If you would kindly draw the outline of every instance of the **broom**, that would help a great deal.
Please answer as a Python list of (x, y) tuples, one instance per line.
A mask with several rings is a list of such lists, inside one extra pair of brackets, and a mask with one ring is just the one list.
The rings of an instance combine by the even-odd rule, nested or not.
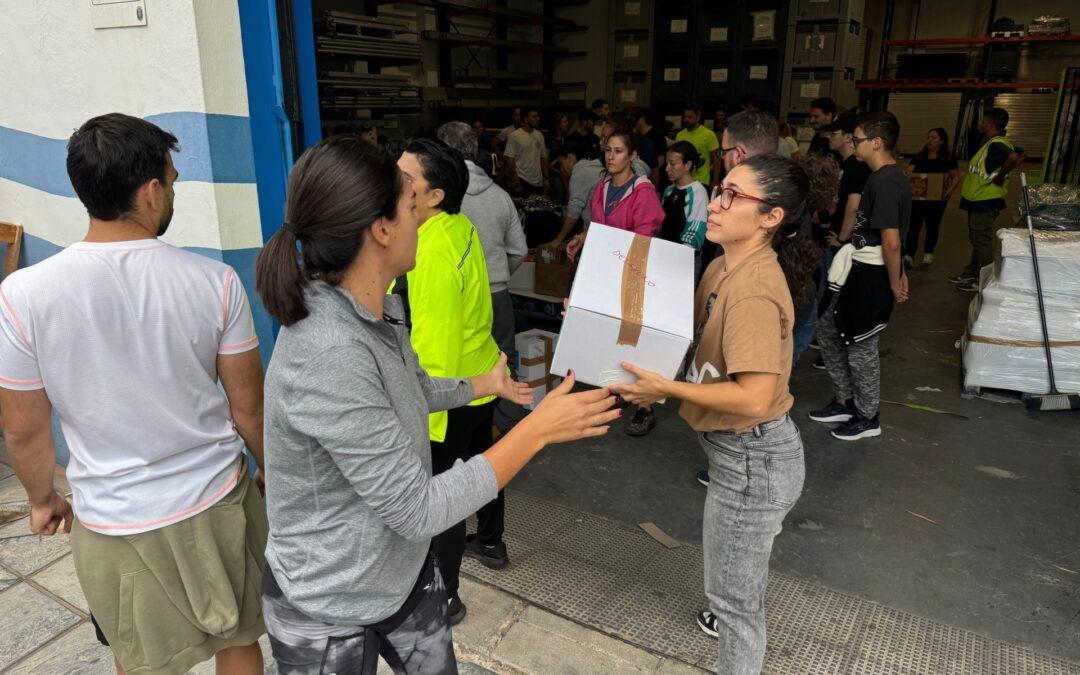
[(1049, 379), (1049, 394), (1032, 394), (1024, 397), (1025, 406), (1030, 411), (1075, 410), (1080, 408), (1080, 394), (1063, 394), (1057, 390), (1052, 359), (1051, 346), (1046, 317), (1041, 280), (1036, 250), (1036, 243), (1030, 211), (1028, 186), (1025, 173), (1021, 172), (1022, 197), (1031, 250), (1032, 261), (1036, 286), (1039, 312)]

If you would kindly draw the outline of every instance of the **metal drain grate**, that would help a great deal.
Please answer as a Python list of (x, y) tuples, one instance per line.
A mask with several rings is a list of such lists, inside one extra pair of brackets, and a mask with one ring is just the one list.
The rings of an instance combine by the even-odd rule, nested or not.
[[(467, 558), (461, 569), (470, 576), (521, 597), (534, 604), (648, 649), (709, 669), (715, 668), (716, 644), (697, 629), (693, 616), (704, 607), (702, 550), (694, 545), (668, 550), (640, 530), (514, 491), (507, 495), (507, 543), (512, 563), (506, 570), (492, 571)], [(847, 674), (874, 675), (953, 673), (1080, 675), (1080, 665), (991, 639), (775, 572), (770, 573), (767, 597), (769, 642), (765, 666), (765, 673)]]

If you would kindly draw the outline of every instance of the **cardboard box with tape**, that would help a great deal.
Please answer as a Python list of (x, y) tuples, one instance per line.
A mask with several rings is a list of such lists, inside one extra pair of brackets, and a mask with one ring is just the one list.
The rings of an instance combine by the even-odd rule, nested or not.
[(535, 250), (535, 293), (564, 299), (569, 294), (574, 276), (575, 263), (569, 260), (565, 244), (557, 247), (540, 247)]
[(926, 201), (940, 201), (944, 199), (946, 173), (918, 173), (909, 175), (909, 182), (911, 186), (913, 200)]
[(551, 369), (555, 347), (559, 339), (559, 334), (536, 329), (518, 333), (515, 337), (515, 348), (518, 354), (518, 379), (527, 383), (535, 389), (532, 403), (523, 407), (530, 410), (534, 409), (550, 391), (560, 383), (562, 379), (553, 375)]
[(581, 256), (552, 366), (553, 373), (564, 376), (572, 369), (578, 381), (597, 386), (633, 381), (633, 377), (619, 365), (626, 361), (671, 378), (675, 376), (692, 341), (694, 251), (687, 246), (592, 223)]

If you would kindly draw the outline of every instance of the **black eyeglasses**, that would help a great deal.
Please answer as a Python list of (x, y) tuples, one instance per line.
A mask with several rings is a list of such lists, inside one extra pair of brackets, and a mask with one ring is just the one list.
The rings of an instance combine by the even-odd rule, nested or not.
[(734, 151), (739, 148), (737, 147), (739, 146), (734, 146), (726, 148), (724, 147), (720, 147), (721, 154), (722, 153), (724, 153)]
[(855, 146), (857, 146), (862, 142), (870, 140), (878, 137), (859, 137), (852, 135), (852, 141)]

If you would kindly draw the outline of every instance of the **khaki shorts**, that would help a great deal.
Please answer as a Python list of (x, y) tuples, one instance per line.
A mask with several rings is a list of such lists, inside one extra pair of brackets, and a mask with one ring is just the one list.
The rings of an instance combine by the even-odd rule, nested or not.
[(71, 537), (76, 572), (90, 609), (121, 665), (129, 673), (183, 673), (225, 648), (253, 644), (265, 631), (261, 609), (261, 580), (268, 527), (263, 502), (248, 473), (246, 461), (241, 464), (239, 484), (223, 500), (198, 515), (160, 529), (129, 536), (108, 536), (87, 529), (76, 520)]

